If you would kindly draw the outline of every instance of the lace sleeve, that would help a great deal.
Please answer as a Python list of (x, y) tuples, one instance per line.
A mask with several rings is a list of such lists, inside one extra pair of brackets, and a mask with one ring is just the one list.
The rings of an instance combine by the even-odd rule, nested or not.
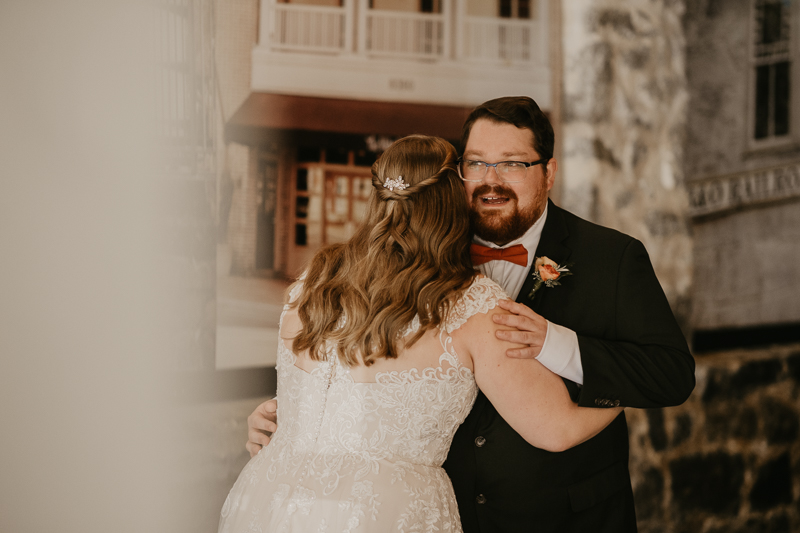
[[(305, 271), (291, 287), (289, 291), (288, 297), (281, 313), (278, 326), (279, 335), (277, 353), (277, 368), (282, 369), (295, 364), (297, 356), (292, 352), (290, 339), (283, 339), (282, 336), (285, 316), (289, 310), (292, 303), (297, 301), (303, 291), (306, 272)], [(289, 347), (285, 342), (290, 342)]]
[(292, 286), (289, 293), (287, 300), (283, 307), (284, 314), (289, 308), (290, 304), (296, 301), (300, 296), (303, 290), (305, 277), (307, 276), (305, 270), (298, 279)]
[(489, 278), (481, 275), (477, 277), (472, 284), (456, 302), (447, 317), (446, 326), (447, 334), (451, 333), (460, 327), (472, 316), (478, 313), (485, 313), (497, 306), (497, 302), (501, 299), (508, 299), (507, 295), (499, 285)]

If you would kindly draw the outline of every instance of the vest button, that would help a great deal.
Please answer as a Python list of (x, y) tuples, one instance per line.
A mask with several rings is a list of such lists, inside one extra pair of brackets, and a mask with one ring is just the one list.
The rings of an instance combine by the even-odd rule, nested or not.
[(487, 500), (485, 496), (483, 494), (479, 494), (476, 498), (476, 503), (479, 504), (485, 504)]
[(475, 445), (478, 447), (482, 447), (485, 445), (486, 441), (486, 439), (482, 436), (478, 436), (475, 440)]

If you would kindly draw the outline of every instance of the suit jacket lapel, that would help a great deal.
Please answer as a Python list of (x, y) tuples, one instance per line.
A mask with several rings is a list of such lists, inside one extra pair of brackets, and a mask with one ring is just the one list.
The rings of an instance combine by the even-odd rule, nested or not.
[[(536, 258), (545, 256), (562, 265), (568, 261), (572, 251), (563, 241), (570, 235), (564, 219), (563, 211), (548, 199), (548, 213), (535, 254)], [(533, 264), (517, 298), (517, 302), (526, 305), (538, 313), (545, 298), (547, 287), (541, 287), (532, 299), (527, 296), (533, 287), (534, 281), (532, 274), (536, 264)]]

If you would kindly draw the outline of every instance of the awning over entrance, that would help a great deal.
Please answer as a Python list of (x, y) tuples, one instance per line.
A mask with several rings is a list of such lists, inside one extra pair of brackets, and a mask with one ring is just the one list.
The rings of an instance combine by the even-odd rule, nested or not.
[(462, 125), (471, 110), (467, 107), (390, 102), (362, 101), (260, 93), (251, 93), (227, 123), (225, 131), (227, 140), (252, 145), (272, 139), (280, 132), (308, 132), (331, 133), (348, 136), (359, 136), (376, 135), (396, 137), (417, 133), (439, 136), (454, 141), (459, 140)]

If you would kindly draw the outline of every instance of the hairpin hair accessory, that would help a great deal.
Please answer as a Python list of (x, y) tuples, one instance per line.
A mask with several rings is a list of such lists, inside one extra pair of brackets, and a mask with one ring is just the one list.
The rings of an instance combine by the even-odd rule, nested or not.
[(395, 189), (402, 190), (406, 189), (410, 184), (405, 183), (402, 176), (399, 176), (395, 179), (387, 178), (384, 183), (384, 187), (389, 189), (390, 191), (394, 192)]

